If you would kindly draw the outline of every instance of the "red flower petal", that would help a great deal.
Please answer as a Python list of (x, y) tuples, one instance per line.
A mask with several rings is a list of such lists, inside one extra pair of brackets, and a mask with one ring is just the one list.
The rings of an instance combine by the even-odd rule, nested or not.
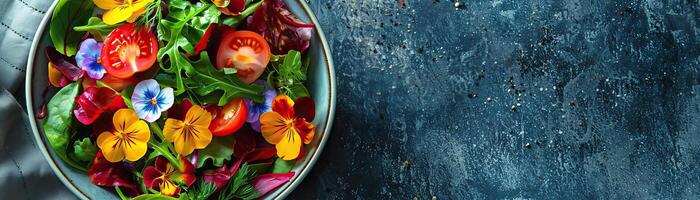
[(290, 50), (297, 50), (303, 53), (309, 46), (309, 42), (314, 25), (301, 22), (298, 18), (289, 11), (285, 3), (281, 0), (265, 0), (265, 2), (256, 10), (252, 16), (247, 19), (247, 27), (252, 30), (261, 34), (269, 43), (273, 54), (285, 54)]
[(302, 118), (306, 119), (306, 121), (310, 122), (314, 120), (315, 116), (315, 103), (313, 99), (307, 96), (305, 97), (298, 98), (295, 100), (294, 108), (297, 118)]
[(126, 106), (120, 94), (109, 88), (103, 87), (88, 87), (80, 96), (76, 97), (76, 105), (74, 109), (74, 115), (82, 124), (89, 125), (99, 118), (102, 113), (108, 111), (115, 111), (121, 108), (125, 108)]
[(184, 120), (185, 117), (187, 112), (193, 105), (191, 101), (189, 99), (185, 98), (186, 99), (183, 99), (181, 103), (173, 105), (168, 111), (167, 115), (169, 119), (170, 118), (181, 120)]
[(178, 182), (184, 183), (185, 185), (190, 186), (195, 182), (196, 178), (194, 175), (195, 166), (184, 157), (181, 157), (180, 160), (180, 165), (184, 168), (180, 170), (179, 176), (173, 177), (174, 180)]
[(251, 181), (253, 186), (260, 194), (261, 197), (273, 190), (277, 188), (290, 180), (294, 176), (295, 172), (290, 172), (283, 174), (262, 174), (257, 176)]
[(159, 177), (163, 174), (155, 168), (157, 167), (151, 166), (149, 166), (144, 169), (143, 175), (143, 179), (144, 183), (147, 188), (156, 189), (157, 189), (161, 181)]
[(122, 162), (113, 163), (108, 161), (104, 158), (103, 154), (100, 150), (96, 155), (96, 156), (87, 174), (92, 183), (99, 186), (112, 187), (118, 186), (123, 189), (126, 195), (131, 196), (136, 196), (142, 192), (137, 188), (135, 180), (131, 171), (131, 166), (126, 163)]
[(273, 99), (272, 104), (272, 111), (273, 111), (281, 115), (283, 118), (288, 119), (295, 119), (296, 117), (295, 111), (294, 108), (294, 103), (289, 96), (282, 94), (283, 95), (278, 95)]

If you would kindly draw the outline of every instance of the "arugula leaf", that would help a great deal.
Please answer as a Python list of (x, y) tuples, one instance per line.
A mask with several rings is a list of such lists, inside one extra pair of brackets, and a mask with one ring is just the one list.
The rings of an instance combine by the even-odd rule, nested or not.
[(86, 25), (73, 27), (75, 28), (72, 29), (79, 32), (88, 32), (97, 40), (102, 41), (111, 31), (117, 27), (118, 27), (122, 24), (119, 24), (109, 25), (103, 22), (101, 18), (95, 17), (90, 17)]
[(255, 189), (251, 183), (251, 181), (256, 175), (254, 171), (250, 169), (247, 162), (240, 167), (234, 178), (231, 178), (221, 191), (218, 198), (220, 200), (226, 200), (236, 198), (247, 200), (252, 199), (258, 198), (260, 196), (259, 192)]
[(84, 0), (59, 0), (52, 15), (50, 26), (50, 36), (54, 46), (58, 51), (67, 56), (73, 56), (77, 52), (79, 44), (82, 38), (83, 34), (73, 30), (73, 27), (84, 24), (88, 21), (93, 11), (94, 5), (92, 1)]
[(194, 84), (194, 90), (197, 95), (202, 96), (207, 96), (218, 90), (224, 92), (219, 99), (218, 105), (222, 106), (229, 102), (233, 97), (244, 97), (261, 103), (263, 99), (262, 95), (263, 87), (259, 85), (255, 84), (248, 85), (240, 81), (236, 75), (225, 74), (224, 72), (216, 70), (209, 59), (208, 53), (205, 51), (200, 54), (200, 60), (192, 63), (193, 69), (192, 73), (187, 73)]
[(234, 139), (234, 135), (230, 135), (225, 137), (218, 137), (211, 141), (211, 143), (205, 148), (198, 151), (199, 155), (199, 159), (198, 159), (196, 167), (199, 168), (205, 164), (207, 160), (212, 160), (213, 166), (220, 167), (224, 165), (224, 162), (230, 160), (233, 153), (233, 146), (232, 146)]
[[(211, 5), (210, 3), (196, 9), (186, 9), (190, 11), (177, 12), (177, 6), (184, 4), (183, 1), (172, 1), (169, 5), (169, 9), (173, 7), (174, 12), (169, 14), (175, 16), (183, 16), (179, 18), (172, 19), (170, 15), (167, 19), (162, 19), (158, 25), (159, 35), (163, 35), (168, 38), (160, 38), (168, 43), (158, 51), (157, 58), (163, 70), (168, 73), (172, 73), (176, 75), (176, 83), (177, 87), (175, 91), (176, 96), (186, 91), (182, 75), (183, 71), (187, 72), (191, 71), (192, 66), (185, 57), (181, 54), (180, 49), (182, 49), (189, 53), (193, 53), (194, 49), (193, 45), (186, 38), (181, 36), (181, 33), (186, 24), (198, 14), (208, 9)], [(163, 62), (166, 55), (169, 59), (169, 66), (164, 66)]]
[(95, 144), (94, 145), (90, 139), (91, 138), (84, 138), (83, 140), (79, 140), (74, 143), (74, 152), (75, 158), (79, 159), (81, 161), (87, 162), (91, 162), (94, 158), (99, 149), (97, 147)]
[(59, 157), (67, 164), (75, 168), (86, 172), (87, 170), (83, 165), (72, 159), (67, 154), (67, 152), (70, 138), (72, 135), (69, 129), (73, 123), (73, 110), (75, 103), (75, 99), (79, 91), (80, 82), (74, 82), (62, 88), (59, 92), (55, 94), (47, 104), (47, 117), (43, 124), (45, 136), (51, 146)]

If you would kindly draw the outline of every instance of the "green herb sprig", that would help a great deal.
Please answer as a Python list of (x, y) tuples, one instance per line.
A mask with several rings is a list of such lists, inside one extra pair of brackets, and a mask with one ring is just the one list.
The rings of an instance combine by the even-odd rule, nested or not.
[(251, 181), (256, 175), (255, 171), (251, 170), (247, 163), (240, 166), (240, 168), (236, 174), (234, 178), (231, 178), (221, 191), (218, 200), (225, 200), (237, 198), (246, 200), (255, 199), (260, 196), (259, 192), (252, 186)]

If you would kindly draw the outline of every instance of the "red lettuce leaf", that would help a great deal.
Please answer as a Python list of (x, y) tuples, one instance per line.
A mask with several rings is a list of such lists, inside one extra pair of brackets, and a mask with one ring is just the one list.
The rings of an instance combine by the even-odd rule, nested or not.
[(74, 109), (74, 115), (83, 125), (90, 125), (95, 121), (105, 112), (113, 112), (126, 106), (120, 94), (110, 88), (104, 87), (88, 87), (81, 95), (76, 98), (76, 105)]
[(128, 163), (122, 162), (113, 163), (108, 161), (104, 158), (103, 154), (100, 150), (96, 155), (92, 165), (90, 167), (87, 174), (92, 183), (99, 186), (110, 187), (118, 186), (123, 189), (125, 195), (133, 197), (142, 193), (138, 188), (132, 172), (131, 173), (132, 167)]
[(287, 182), (294, 176), (295, 172), (288, 172), (290, 173), (278, 174), (262, 174), (257, 176), (253, 179), (251, 183), (256, 190), (260, 193), (260, 196), (264, 196), (271, 191), (279, 187)]
[(60, 53), (53, 47), (45, 47), (45, 53), (49, 61), (54, 65), (56, 69), (62, 73), (64, 77), (71, 81), (76, 81), (84, 76), (84, 71), (79, 67), (75, 64), (75, 60), (71, 58), (67, 57)]
[(254, 151), (257, 147), (258, 142), (256, 138), (256, 134), (251, 128), (247, 127), (243, 127), (241, 130), (234, 134), (233, 151), (233, 155), (238, 158), (242, 158), (248, 153)]
[(296, 50), (303, 53), (309, 46), (309, 42), (314, 25), (304, 23), (288, 10), (288, 8), (282, 0), (266, 0), (247, 20), (247, 25), (248, 29), (252, 30), (262, 35), (270, 45), (272, 53), (278, 55), (285, 54), (290, 50)]

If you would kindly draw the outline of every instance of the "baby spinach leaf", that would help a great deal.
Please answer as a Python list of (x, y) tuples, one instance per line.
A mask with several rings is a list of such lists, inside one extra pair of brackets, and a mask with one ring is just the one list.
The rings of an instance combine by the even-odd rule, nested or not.
[(73, 30), (73, 27), (85, 24), (92, 14), (94, 6), (93, 2), (88, 0), (60, 0), (56, 6), (52, 15), (50, 26), (50, 36), (55, 47), (58, 51), (67, 56), (73, 56), (77, 52), (79, 43), (83, 35), (81, 32)]
[(68, 165), (83, 171), (88, 171), (85, 167), (68, 157), (67, 152), (71, 135), (70, 128), (73, 122), (73, 109), (75, 104), (74, 101), (79, 92), (80, 84), (79, 82), (74, 82), (67, 85), (51, 98), (47, 105), (47, 117), (43, 124), (44, 133), (50, 145), (58, 156)]
[(207, 52), (202, 52), (199, 61), (192, 63), (193, 69), (192, 73), (188, 73), (188, 75), (194, 84), (194, 90), (197, 95), (202, 96), (208, 95), (218, 90), (224, 92), (219, 99), (218, 105), (222, 106), (229, 102), (233, 97), (245, 97), (258, 102), (262, 102), (263, 98), (262, 95), (263, 87), (256, 84), (249, 85), (241, 82), (236, 75), (228, 75), (221, 71), (218, 71), (211, 63)]
[(78, 160), (86, 162), (91, 162), (94, 158), (98, 150), (97, 145), (93, 144), (90, 138), (84, 138), (83, 140), (79, 140), (74, 143), (74, 155)]
[(275, 174), (280, 173), (289, 173), (296, 163), (296, 160), (289, 160), (289, 161), (278, 158), (278, 159), (275, 160), (272, 171), (271, 173)]
[(230, 160), (233, 153), (233, 143), (234, 139), (233, 134), (225, 137), (217, 137), (213, 140), (211, 142), (207, 147), (198, 151), (200, 157), (197, 163), (196, 167), (199, 168), (205, 164), (207, 160), (211, 160), (214, 166), (219, 167), (223, 166), (225, 161)]
[(109, 25), (103, 22), (101, 18), (95, 17), (90, 17), (86, 25), (73, 27), (75, 28), (72, 29), (79, 32), (88, 32), (96, 39), (100, 41), (104, 40), (104, 39), (112, 30), (121, 25), (122, 24), (119, 24)]

